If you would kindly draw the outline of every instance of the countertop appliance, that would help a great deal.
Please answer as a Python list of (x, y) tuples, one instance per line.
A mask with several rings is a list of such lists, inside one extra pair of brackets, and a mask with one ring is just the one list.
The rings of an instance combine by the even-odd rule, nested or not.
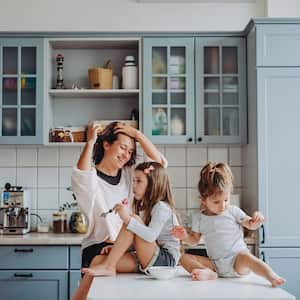
[(13, 186), (12, 187), (10, 183), (6, 183), (4, 190), (1, 191), (0, 216), (0, 233), (5, 234), (27, 234), (30, 230), (30, 196), (29, 191), (23, 190), (22, 186)]

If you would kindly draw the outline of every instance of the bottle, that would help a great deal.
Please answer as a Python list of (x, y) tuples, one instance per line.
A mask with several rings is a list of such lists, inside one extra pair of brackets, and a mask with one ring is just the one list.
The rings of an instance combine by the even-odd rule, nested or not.
[(126, 56), (124, 65), (122, 68), (122, 85), (123, 89), (137, 89), (137, 69), (134, 56)]

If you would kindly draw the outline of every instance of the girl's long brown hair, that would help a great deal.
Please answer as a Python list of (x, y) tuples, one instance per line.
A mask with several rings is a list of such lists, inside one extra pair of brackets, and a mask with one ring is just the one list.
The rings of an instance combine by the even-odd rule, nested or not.
[(138, 165), (135, 169), (143, 172), (147, 177), (148, 182), (145, 194), (142, 200), (138, 200), (134, 199), (133, 204), (133, 212), (138, 215), (140, 211), (144, 211), (144, 222), (147, 226), (151, 220), (151, 212), (155, 204), (159, 202), (159, 201), (163, 201), (167, 203), (174, 212), (175, 210), (175, 205), (173, 196), (171, 190), (169, 178), (164, 167), (160, 164), (156, 162), (145, 162)]
[(200, 179), (198, 184), (198, 188), (200, 196), (204, 200), (211, 196), (224, 191), (230, 189), (232, 190), (233, 186), (233, 175), (229, 166), (225, 163), (216, 163), (208, 162), (202, 169), (200, 173)]

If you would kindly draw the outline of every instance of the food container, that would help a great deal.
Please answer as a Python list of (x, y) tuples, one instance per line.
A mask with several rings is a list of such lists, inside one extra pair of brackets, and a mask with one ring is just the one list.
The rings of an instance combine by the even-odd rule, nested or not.
[(88, 70), (88, 72), (90, 87), (92, 89), (112, 89), (112, 69), (104, 68), (92, 68)]
[(86, 140), (86, 128), (82, 126), (80, 127), (58, 127), (51, 129), (50, 130), (50, 136), (49, 138), (50, 142), (85, 142)]
[(67, 216), (66, 214), (61, 212), (57, 212), (52, 214), (53, 226), (53, 232), (56, 233), (66, 233), (67, 231)]

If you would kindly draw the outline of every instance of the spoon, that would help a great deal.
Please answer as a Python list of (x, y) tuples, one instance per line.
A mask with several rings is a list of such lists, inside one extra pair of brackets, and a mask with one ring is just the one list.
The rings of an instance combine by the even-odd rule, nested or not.
[[(105, 218), (107, 215), (108, 214), (114, 211), (112, 210), (114, 209), (109, 209), (108, 211), (101, 213), (100, 217), (101, 217)], [(126, 198), (121, 201), (121, 202), (123, 205), (127, 205), (128, 204), (128, 200)]]

